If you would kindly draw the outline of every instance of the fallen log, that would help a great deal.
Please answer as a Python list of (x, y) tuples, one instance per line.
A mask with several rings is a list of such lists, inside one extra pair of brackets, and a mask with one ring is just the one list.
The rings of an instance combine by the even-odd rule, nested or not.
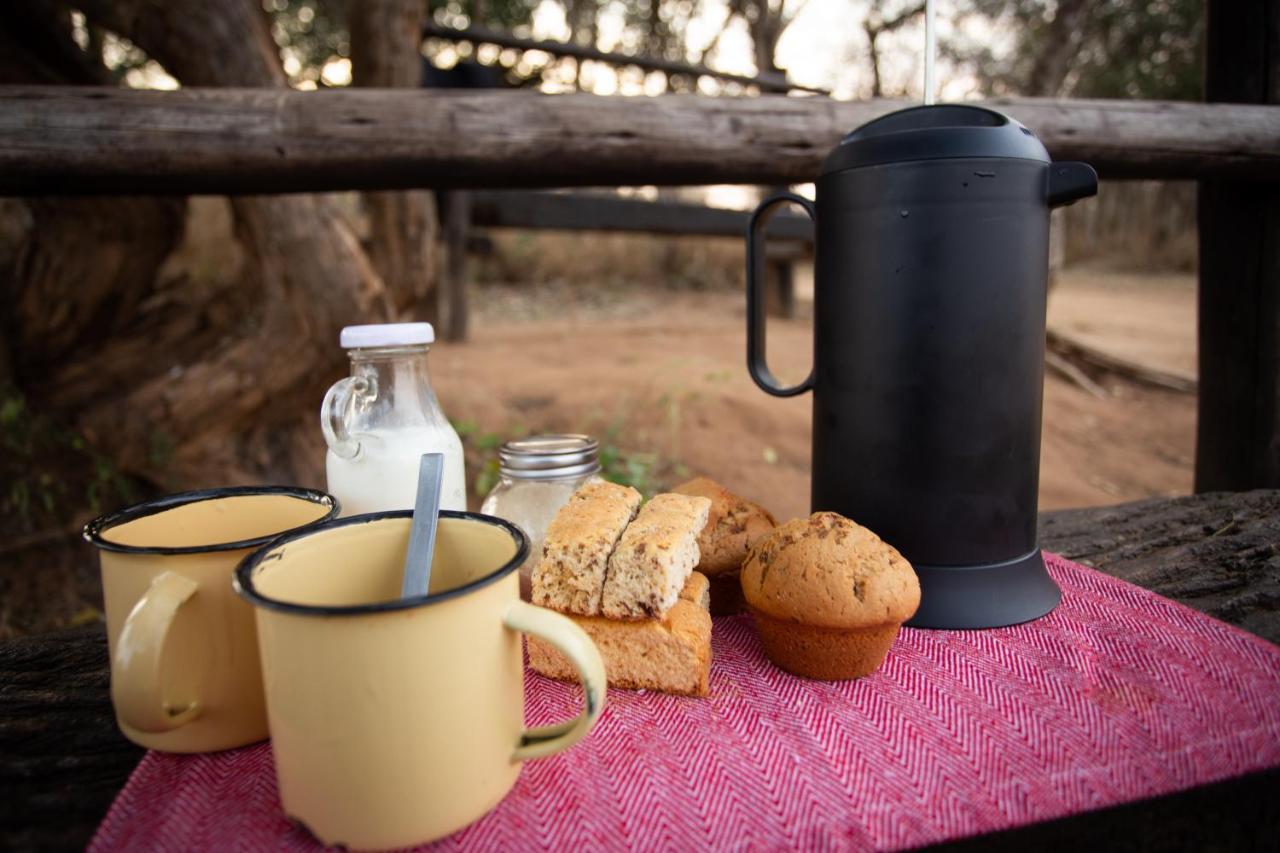
[(1276, 643), (1280, 643), (1280, 490), (1258, 490), (1238, 493), (1218, 492), (1171, 498), (1158, 498), (1113, 506), (1042, 513), (1040, 517), (1040, 539), (1042, 547), (1202, 611)]
[(106, 637), (101, 627), (54, 633), (0, 643), (0, 848), (11, 850), (81, 850), (143, 752), (118, 733), (110, 703)]
[(1082, 365), (1096, 371), (1117, 376), (1138, 383), (1181, 393), (1195, 393), (1199, 384), (1196, 379), (1145, 365), (1113, 355), (1051, 329), (1046, 332), (1047, 353), (1077, 367)]
[[(521, 92), (467, 92), (348, 89), (319, 92), (254, 89), (185, 89), (173, 92), (67, 87), (0, 87), (0, 194), (189, 193), (235, 194), (380, 189), (712, 184), (720, 183), (783, 184), (813, 180), (826, 154), (848, 130), (912, 102), (889, 99), (843, 102), (814, 97), (703, 98), (694, 96), (608, 97), (580, 94), (538, 95)], [(1137, 101), (1001, 99), (987, 102), (1035, 130), (1056, 159), (1089, 161), (1104, 177), (1280, 179), (1280, 107)]]
[(1045, 362), (1048, 369), (1095, 397), (1104, 398), (1108, 395), (1106, 389), (1091, 378), (1083, 370), (1070, 360), (1050, 348), (1045, 351)]

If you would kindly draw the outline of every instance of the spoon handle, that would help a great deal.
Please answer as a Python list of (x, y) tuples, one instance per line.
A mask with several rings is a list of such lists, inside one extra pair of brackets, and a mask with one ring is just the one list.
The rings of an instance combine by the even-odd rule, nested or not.
[(443, 475), (444, 457), (442, 453), (426, 453), (421, 456), (416, 497), (402, 587), (402, 597), (412, 597), (426, 595), (428, 591), (436, 535)]

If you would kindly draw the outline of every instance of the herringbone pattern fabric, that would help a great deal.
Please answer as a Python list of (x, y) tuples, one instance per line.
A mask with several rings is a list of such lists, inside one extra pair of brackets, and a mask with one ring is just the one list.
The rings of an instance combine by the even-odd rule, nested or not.
[[(981, 632), (904, 630), (879, 673), (854, 683), (820, 683), (793, 678), (766, 663), (746, 616), (716, 621), (711, 697), (700, 700), (614, 690), (595, 733), (566, 754), (527, 764), (515, 789), (494, 812), (441, 845), (479, 849), (900, 848), (985, 832), (1125, 802), (1280, 765), (1280, 648), (1168, 600), (1059, 558), (1048, 558), (1051, 573), (1064, 589), (1064, 604), (1049, 617), (1024, 626)], [(279, 812), (269, 746), (263, 745), (215, 755), (186, 757), (147, 754), (105, 819), (90, 849), (214, 850), (309, 849), (316, 844)], [(527, 674), (529, 723), (547, 724), (578, 712), (579, 689)]]

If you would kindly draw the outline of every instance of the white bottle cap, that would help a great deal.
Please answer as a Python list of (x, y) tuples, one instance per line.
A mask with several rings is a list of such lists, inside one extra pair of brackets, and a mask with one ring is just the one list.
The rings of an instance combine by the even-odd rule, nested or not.
[(349, 326), (342, 328), (340, 336), (340, 346), (345, 349), (403, 346), (430, 344), (434, 342), (434, 331), (431, 323), (423, 322), (405, 323), (375, 324)]

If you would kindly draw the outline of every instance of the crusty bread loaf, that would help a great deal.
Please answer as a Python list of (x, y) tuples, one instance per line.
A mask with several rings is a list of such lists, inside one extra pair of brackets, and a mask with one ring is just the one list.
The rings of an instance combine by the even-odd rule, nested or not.
[(634, 489), (606, 482), (588, 484), (578, 489), (550, 523), (544, 543), (542, 555), (532, 574), (532, 596), (534, 603), (567, 613), (594, 615), (599, 613), (609, 558), (627, 526), (635, 516), (641, 500), (641, 494)]
[(723, 573), (738, 573), (753, 543), (774, 529), (776, 522), (770, 513), (760, 506), (733, 493), (709, 478), (699, 477), (676, 486), (675, 493), (708, 498), (711, 502), (707, 521), (698, 538), (700, 561), (696, 570), (712, 578)]
[[(610, 688), (653, 690), (680, 695), (703, 696), (708, 694), (711, 660), (711, 619), (707, 609), (709, 584), (705, 577), (697, 572), (691, 574), (676, 602), (661, 619), (622, 621), (599, 617), (569, 616), (591, 637), (603, 659)], [(543, 675), (561, 680), (576, 681), (579, 677), (568, 661), (551, 644), (530, 635), (527, 639), (530, 667)]]
[(666, 493), (657, 495), (644, 505), (618, 541), (609, 560), (600, 609), (601, 614), (611, 619), (640, 619), (661, 617), (675, 604), (681, 591), (699, 559), (697, 536), (705, 524), (710, 506), (710, 499)]
[(920, 587), (913, 569), (901, 554), (869, 530), (837, 514), (824, 511), (783, 525), (755, 545), (741, 572), (742, 591), (755, 620), (766, 656), (777, 666), (798, 675), (827, 680), (859, 678), (872, 672), (881, 665), (903, 622), (914, 614), (920, 601)]

